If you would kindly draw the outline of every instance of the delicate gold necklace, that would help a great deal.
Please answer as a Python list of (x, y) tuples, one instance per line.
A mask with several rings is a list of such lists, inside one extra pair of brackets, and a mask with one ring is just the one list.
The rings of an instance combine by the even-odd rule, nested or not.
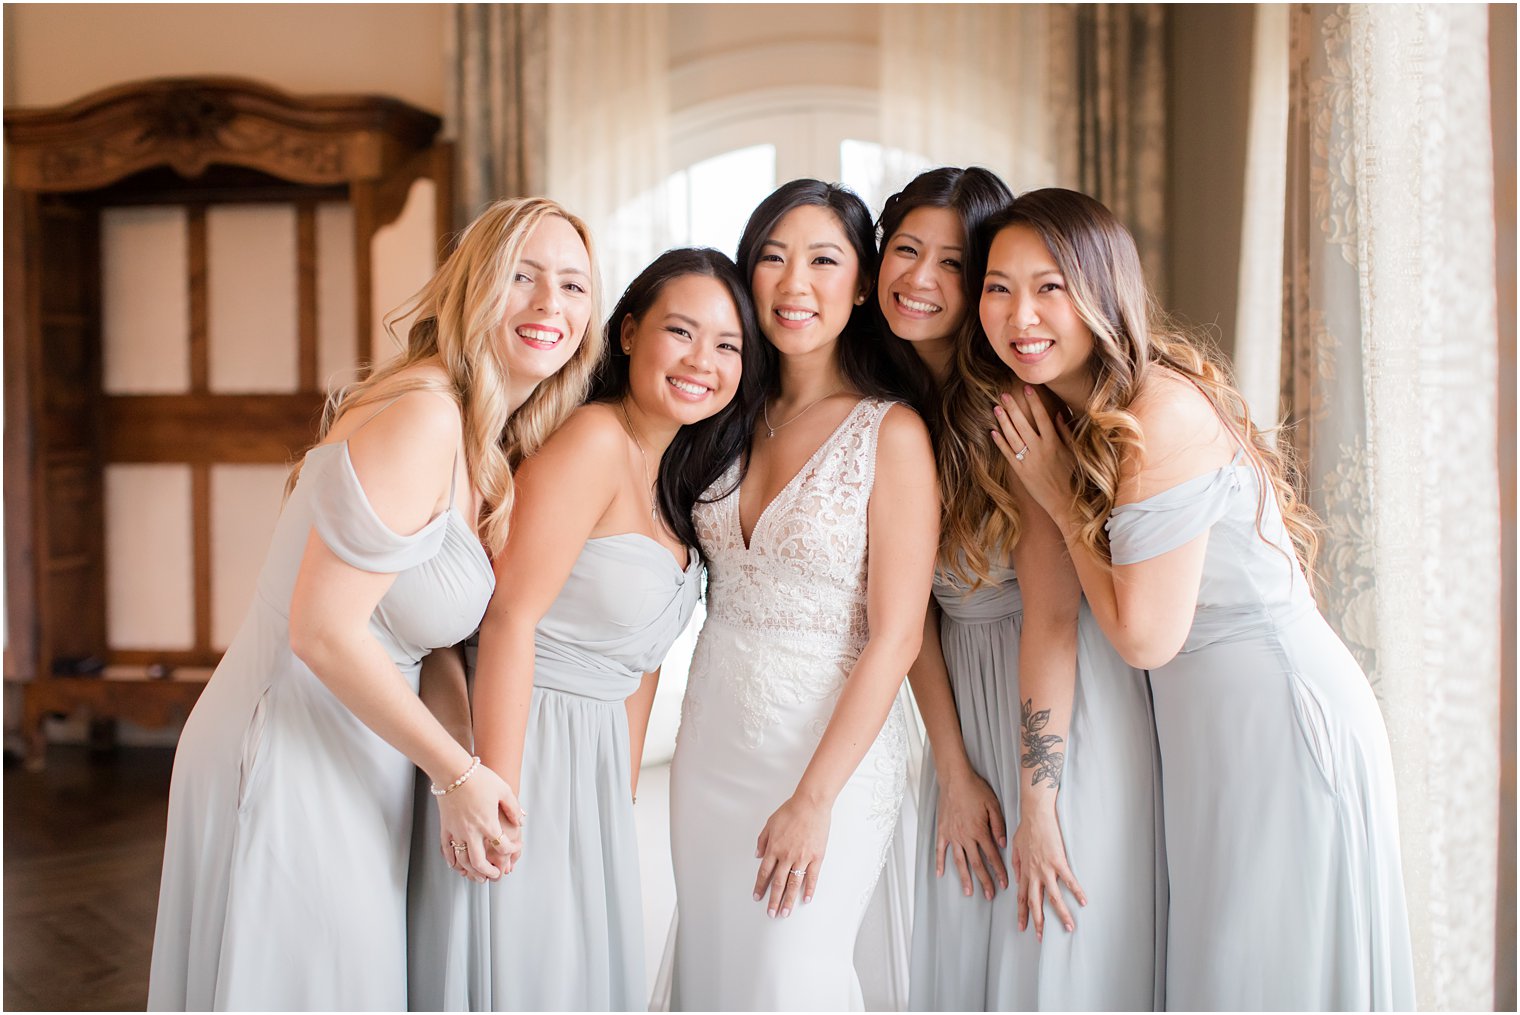
[[(632, 423), (627, 408), (626, 400), (620, 400), (620, 407), (628, 429), (640, 454), (643, 465), (643, 476), (647, 479), (649, 472), (647, 455), (640, 439)], [(658, 513), (654, 491), (655, 483), (650, 483), (649, 490), (650, 515), (652, 522), (658, 522)]]
[(776, 437), (776, 431), (796, 420), (822, 401), (840, 393), (845, 389), (841, 387), (817, 399), (810, 403), (790, 418), (778, 424), (772, 425), (768, 416), (768, 405), (763, 403), (762, 408), (762, 413), (767, 430), (767, 439)]

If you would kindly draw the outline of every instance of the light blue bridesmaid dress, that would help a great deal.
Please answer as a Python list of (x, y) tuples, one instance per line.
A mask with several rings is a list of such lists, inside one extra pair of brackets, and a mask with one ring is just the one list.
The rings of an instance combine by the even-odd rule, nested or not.
[[(967, 898), (950, 858), (943, 878), (935, 877), (939, 786), (931, 755), (926, 755), (920, 798), (920, 826), (909, 1007), (935, 1011), (1150, 1010), (1158, 1001), (1158, 922), (1165, 917), (1164, 859), (1158, 839), (1158, 778), (1154, 731), (1144, 674), (1125, 664), (1103, 636), (1084, 601), (1079, 612), (1076, 683), (1057, 811), (1071, 869), (1089, 898), (1084, 909), (1063, 889), (1077, 929), (1068, 935), (1048, 908), (1044, 939), (1017, 930), (1017, 896), (1013, 885), (986, 901), (978, 884)], [(941, 610), (941, 647), (956, 704), (963, 741), (974, 770), (988, 782), (1003, 808), (1010, 845), (1002, 857), (1013, 882), (1012, 839), (1018, 822), (1021, 779), (1019, 651), (1024, 605), (1014, 570), (994, 566), (991, 581), (974, 590), (948, 571), (937, 572), (933, 592)]]
[(370, 630), (415, 691), (422, 657), (432, 648), (456, 643), (478, 625), (495, 583), (491, 567), (471, 524), (451, 504), (418, 532), (404, 536), (392, 532), (374, 512), (353, 469), (346, 441), (312, 447), (277, 524), (249, 613), (186, 723), (175, 758), (148, 1002), (154, 1010), (395, 1010), (406, 1003), (405, 897), (415, 766), (362, 723), (290, 650), (289, 608), (296, 577), (312, 530), (341, 559), (360, 570), (397, 574), (370, 620)]
[(520, 801), (527, 813), (523, 856), (511, 873), (494, 883), (475, 886), (449, 870), (439, 853), (436, 815), (417, 836), (412, 870), (409, 951), (411, 1009), (416, 1010), (645, 1010), (647, 1006), (640, 871), (631, 790), (631, 753), (625, 700), (639, 688), (643, 673), (656, 669), (693, 615), (700, 587), (701, 557), (693, 550), (683, 570), (664, 546), (643, 534), (629, 533), (587, 540), (563, 588), (536, 630), (534, 682), (522, 766)]
[(1115, 566), (1158, 557), (1207, 532), (1207, 546), (1194, 623), (1176, 659), (1150, 672), (1161, 759), (1170, 896), (1165, 1000), (1175, 1010), (1400, 1010), (1414, 1007), (1412, 960), (1402, 877), (1393, 769), (1384, 722), (1365, 675), (1317, 610), (1269, 488), (1258, 529), (1259, 475), (1239, 451), (1231, 464), (1114, 511), (1107, 524)]

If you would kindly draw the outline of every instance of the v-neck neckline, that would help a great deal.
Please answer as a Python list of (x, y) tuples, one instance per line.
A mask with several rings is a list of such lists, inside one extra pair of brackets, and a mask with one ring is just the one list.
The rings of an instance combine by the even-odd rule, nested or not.
[(808, 471), (823, 452), (830, 446), (869, 399), (862, 396), (837, 425), (758, 514), (747, 539), (745, 535), (742, 519), (742, 505), (743, 489), (742, 484), (735, 490), (734, 503), (734, 515), (742, 548), (747, 553), (751, 551), (754, 538), (769, 512)]

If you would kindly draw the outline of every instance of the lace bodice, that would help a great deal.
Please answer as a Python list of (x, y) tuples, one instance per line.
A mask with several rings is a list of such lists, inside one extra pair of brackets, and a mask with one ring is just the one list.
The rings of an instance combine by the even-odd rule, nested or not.
[(867, 510), (873, 486), (877, 438), (881, 421), (893, 403), (864, 397), (758, 517), (746, 548), (739, 519), (737, 463), (708, 491), (730, 490), (721, 500), (697, 503), (693, 516), (708, 568), (709, 616), (752, 631), (847, 639), (858, 648), (866, 639)]

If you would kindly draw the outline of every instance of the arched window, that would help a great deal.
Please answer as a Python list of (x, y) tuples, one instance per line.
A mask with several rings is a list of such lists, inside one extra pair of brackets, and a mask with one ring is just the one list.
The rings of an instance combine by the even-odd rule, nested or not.
[(806, 176), (840, 182), (856, 191), (876, 215), (886, 196), (927, 161), (886, 149), (877, 140), (877, 97), (871, 90), (843, 88), (770, 88), (693, 106), (675, 115), (671, 133), (671, 164), (680, 167), (669, 176), (667, 195), (672, 243), (711, 246), (733, 255), (744, 224), (753, 208), (781, 182)]

